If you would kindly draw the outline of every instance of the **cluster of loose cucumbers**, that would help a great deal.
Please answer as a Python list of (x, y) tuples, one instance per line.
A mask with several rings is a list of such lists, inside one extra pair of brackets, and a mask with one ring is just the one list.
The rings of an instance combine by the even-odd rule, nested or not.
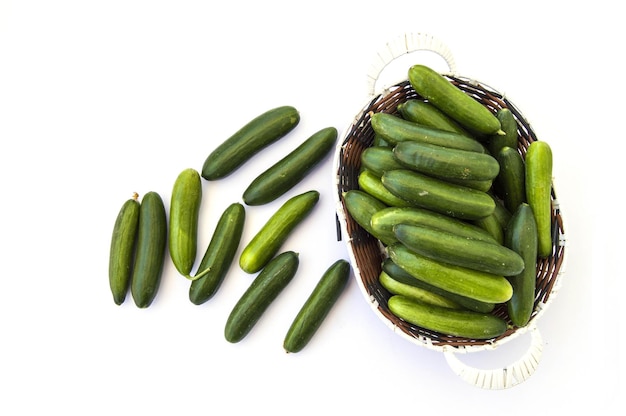
[[(422, 99), (412, 98), (400, 103), (394, 113), (377, 112), (369, 114), (375, 142), (362, 152), (358, 188), (345, 192), (343, 198), (347, 211), (356, 222), (385, 246), (386, 255), (379, 278), (380, 285), (390, 293), (388, 308), (396, 316), (414, 325), (443, 334), (474, 339), (490, 339), (502, 335), (510, 325), (521, 327), (528, 324), (534, 308), (537, 260), (550, 255), (552, 250), (551, 220), (552, 152), (546, 141), (533, 141), (523, 154), (518, 147), (518, 125), (513, 113), (505, 107), (493, 112), (442, 75), (423, 65), (414, 65), (408, 71), (409, 82)], [(492, 312), (498, 303), (507, 305), (510, 322)]]
[[(242, 196), (243, 202), (234, 202), (225, 209), (218, 221), (204, 255), (195, 271), (198, 240), (198, 226), (202, 196), (202, 180), (215, 181), (230, 175), (252, 157), (293, 130), (300, 121), (300, 114), (293, 106), (283, 106), (269, 110), (250, 121), (212, 151), (206, 159), (200, 172), (192, 168), (183, 169), (174, 182), (169, 209), (169, 221), (161, 196), (155, 192), (146, 193), (140, 202), (137, 194), (123, 204), (114, 225), (109, 258), (109, 282), (114, 301), (118, 306), (124, 302), (129, 290), (136, 305), (141, 308), (150, 307), (159, 289), (167, 248), (176, 271), (190, 281), (189, 300), (196, 305), (204, 304), (215, 295), (231, 267), (241, 243), (246, 215), (245, 205), (256, 206), (272, 202), (292, 189), (330, 153), (337, 139), (337, 130), (333, 127), (324, 128), (310, 136), (288, 154), (251, 181)], [(282, 204), (242, 250), (239, 260), (239, 267), (248, 274), (259, 273), (232, 309), (225, 326), (224, 336), (228, 342), (238, 342), (246, 336), (267, 308), (297, 273), (299, 262), (298, 252), (282, 251), (285, 240), (314, 208), (320, 197), (318, 190), (311, 190), (291, 197)], [(340, 258), (328, 268), (296, 316), (285, 337), (283, 345), (287, 352), (298, 352), (307, 344), (317, 330), (346, 285), (350, 272), (349, 262)]]

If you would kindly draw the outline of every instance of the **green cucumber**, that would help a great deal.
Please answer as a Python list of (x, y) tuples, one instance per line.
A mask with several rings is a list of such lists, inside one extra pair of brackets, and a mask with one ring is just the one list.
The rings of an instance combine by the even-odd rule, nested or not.
[(397, 241), (393, 228), (398, 224), (405, 224), (422, 225), (454, 233), (464, 238), (468, 238), (496, 243), (491, 235), (481, 228), (465, 221), (461, 220), (429, 210), (416, 207), (395, 207), (391, 206), (379, 210), (371, 215), (370, 224), (374, 234), (383, 237), (387, 242)]
[(500, 244), (469, 239), (455, 234), (426, 226), (406, 224), (399, 224), (393, 227), (397, 240), (416, 253), (434, 260), (450, 264), (497, 275), (509, 276), (519, 274), (524, 268), (524, 261), (518, 253)]
[(410, 206), (409, 202), (402, 199), (393, 194), (386, 188), (384, 186), (379, 176), (369, 170), (362, 170), (358, 177), (359, 189), (373, 196), (389, 206), (404, 206), (402, 207)]
[(374, 132), (382, 136), (390, 145), (394, 146), (402, 141), (416, 141), (482, 153), (485, 151), (484, 146), (476, 140), (464, 135), (418, 124), (404, 119), (399, 116), (392, 114), (379, 112), (371, 115), (371, 126)]
[(242, 165), (263, 149), (286, 135), (296, 127), (300, 120), (299, 112), (293, 106), (281, 106), (267, 111), (251, 120), (213, 150), (207, 157), (204, 162), (201, 173), (203, 178), (210, 181), (223, 178), (231, 174)]
[(488, 339), (495, 338), (503, 334), (507, 329), (507, 323), (503, 319), (491, 314), (477, 312), (466, 310), (457, 310), (416, 301), (404, 296), (394, 295), (388, 301), (389, 310), (398, 317), (408, 322), (423, 328), (443, 334), (473, 339)]
[(136, 252), (135, 257), (135, 262), (131, 279), (131, 293), (136, 306), (140, 308), (146, 308), (150, 306), (157, 294), (160, 284), (163, 270), (167, 244), (167, 221), (165, 208), (162, 199), (158, 193), (151, 191), (144, 195), (141, 202), (140, 209)]
[(412, 141), (399, 142), (394, 148), (393, 152), (396, 159), (406, 167), (431, 176), (475, 181), (492, 180), (497, 177), (500, 167), (498, 161), (492, 156), (488, 154), (449, 148), (442, 146)]
[(283, 347), (287, 353), (295, 353), (301, 351), (310, 341), (321, 326), (332, 308), (347, 285), (350, 275), (350, 264), (347, 260), (340, 259), (333, 263), (324, 273), (300, 309), (289, 328), (284, 339)]
[(238, 300), (227, 319), (224, 331), (225, 338), (228, 342), (235, 343), (239, 342), (246, 337), (259, 320), (265, 311), (292, 280), (296, 273), (299, 265), (298, 254), (292, 251), (286, 251), (276, 256), (265, 266)]
[(516, 149), (518, 144), (518, 125), (514, 115), (510, 109), (506, 108), (502, 108), (497, 111), (496, 116), (500, 121), (502, 130), (505, 134), (495, 134), (488, 136), (486, 144), (487, 148), (492, 155), (497, 155), (504, 146)]
[(494, 183), (494, 187), (496, 192), (503, 201), (505, 207), (511, 212), (515, 212), (520, 204), (526, 201), (525, 178), (525, 166), (523, 158), (516, 148), (504, 146), (496, 156), (500, 166), (500, 171)]
[(273, 201), (283, 195), (303, 180), (306, 175), (313, 170), (334, 147), (338, 133), (335, 127), (327, 127), (315, 133), (283, 158), (255, 178), (244, 191), (243, 196), (244, 203), (251, 206), (262, 205)]
[(495, 208), (495, 202), (487, 193), (468, 187), (451, 183), (407, 169), (400, 169), (385, 172), (381, 178), (383, 185), (397, 196), (412, 203), (416, 206), (462, 219), (472, 220), (489, 216)]
[(388, 254), (392, 261), (416, 278), (444, 290), (466, 297), (489, 303), (502, 303), (508, 301), (512, 294), (512, 287), (505, 277), (449, 264), (427, 258), (414, 252), (401, 243), (395, 243), (386, 248)]
[(468, 132), (455, 121), (429, 102), (417, 99), (409, 99), (402, 103), (398, 104), (397, 109), (400, 114), (404, 119), (420, 124), (431, 127), (464, 135), (471, 137), (471, 134)]
[(393, 154), (392, 147), (373, 146), (375, 147), (369, 147), (363, 150), (360, 156), (361, 160), (361, 168), (368, 170), (379, 177), (388, 170), (399, 169), (403, 168), (403, 164), (400, 164)]
[(494, 213), (486, 217), (482, 218), (472, 221), (473, 224), (484, 230), (499, 244), (503, 244), (504, 238), (504, 229), (498, 219), (496, 215), (496, 211), (494, 209)]
[(385, 244), (392, 242), (387, 240), (384, 235), (379, 235), (371, 226), (371, 219), (373, 214), (382, 209), (388, 206), (373, 196), (364, 191), (356, 189), (343, 192), (342, 198), (347, 212), (356, 223), (365, 231)]
[(538, 241), (538, 256), (545, 258), (549, 256), (552, 252), (552, 219), (551, 198), (553, 161), (551, 147), (544, 141), (534, 141), (528, 147), (525, 158), (526, 166), (525, 176), (526, 192), (527, 201), (533, 211), (537, 225)]
[(279, 251), (283, 244), (296, 227), (308, 216), (319, 200), (319, 191), (311, 190), (292, 197), (283, 204), (278, 209), (267, 221), (248, 243), (244, 248), (239, 259), (239, 264), (242, 270), (248, 273), (255, 273), (261, 270), (274, 256)]
[(126, 200), (119, 211), (115, 221), (110, 245), (109, 266), (109, 282), (110, 288), (115, 304), (120, 305), (124, 302), (127, 295), (131, 279), (137, 235), (140, 209), (140, 205), (137, 199), (138, 195), (135, 193), (132, 198)]
[[(415, 285), (403, 282), (391, 276), (383, 270), (379, 275), (379, 282), (391, 295), (400, 295), (423, 302), (448, 308), (457, 309), (463, 308), (461, 305), (448, 298)], [(416, 279), (410, 278), (413, 280), (418, 280)]]
[(382, 270), (394, 279), (406, 285), (412, 285), (440, 295), (451, 300), (466, 309), (484, 313), (488, 313), (493, 311), (495, 307), (494, 303), (478, 301), (478, 300), (459, 295), (436, 287), (414, 277), (396, 264), (388, 257), (384, 259), (382, 266)]
[(537, 227), (533, 212), (528, 203), (522, 203), (514, 213), (512, 217), (505, 236), (505, 244), (523, 258), (526, 267), (521, 273), (507, 277), (513, 288), (513, 295), (507, 303), (508, 314), (513, 324), (519, 327), (525, 326), (529, 321), (534, 307), (537, 271)]
[(233, 261), (240, 243), (245, 221), (245, 207), (239, 203), (233, 203), (224, 210), (219, 219), (208, 246), (198, 268), (196, 275), (200, 277), (192, 281), (189, 290), (189, 299), (194, 304), (199, 305), (204, 303), (213, 297), (221, 285)]
[(409, 70), (408, 76), (409, 81), (416, 92), (466, 129), (484, 134), (496, 134), (502, 131), (500, 121), (489, 109), (471, 96), (467, 94), (442, 75), (424, 65), (413, 65)]
[(169, 223), (169, 238), (168, 238), (170, 257), (177, 271), (188, 279), (192, 279), (191, 274), (197, 252), (197, 241), (199, 214), (202, 197), (202, 186), (199, 173), (194, 168), (187, 168), (179, 174), (174, 184), (171, 196)]

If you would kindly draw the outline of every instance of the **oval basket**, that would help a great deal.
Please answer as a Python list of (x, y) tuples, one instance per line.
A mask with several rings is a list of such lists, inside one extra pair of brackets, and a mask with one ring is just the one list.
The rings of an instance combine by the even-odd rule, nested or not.
[[(505, 304), (496, 305), (492, 313), (506, 320), (509, 324), (509, 329), (499, 337), (487, 340), (468, 339), (434, 332), (411, 324), (397, 317), (389, 311), (387, 304), (390, 294), (378, 281), (385, 255), (384, 248), (380, 242), (364, 230), (347, 212), (342, 196), (345, 191), (359, 188), (358, 177), (361, 166), (360, 154), (374, 142), (374, 132), (370, 123), (371, 113), (380, 112), (397, 114), (397, 105), (409, 99), (423, 99), (412, 87), (407, 79), (386, 89), (369, 100), (351, 123), (336, 150), (334, 164), (338, 226), (338, 239), (346, 242), (357, 282), (363, 293), (377, 315), (396, 333), (419, 345), (447, 353), (448, 362), (458, 374), (474, 384), (489, 388), (506, 388), (527, 378), (534, 370), (541, 354), (541, 340), (537, 331), (533, 331), (533, 345), (524, 358), (510, 369), (500, 369), (500, 381), (494, 382), (495, 374), (488, 375), (489, 380), (479, 381), (486, 375), (473, 372), (463, 375), (468, 370), (450, 356), (451, 353), (464, 353), (494, 348), (522, 333), (536, 329), (535, 322), (555, 295), (562, 275), (565, 252), (565, 235), (562, 215), (553, 184), (552, 197), (553, 249), (550, 257), (538, 259), (535, 303), (531, 319), (524, 328), (512, 327)], [(446, 78), (494, 112), (502, 108), (509, 108), (516, 118), (518, 126), (518, 148), (524, 159), (528, 146), (538, 138), (533, 129), (516, 106), (502, 94), (487, 85), (468, 78), (449, 74), (443, 74)]]

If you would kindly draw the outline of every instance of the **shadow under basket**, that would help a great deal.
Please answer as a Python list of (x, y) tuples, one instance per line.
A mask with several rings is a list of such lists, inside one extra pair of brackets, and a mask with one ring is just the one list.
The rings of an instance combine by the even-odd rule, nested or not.
[[(534, 309), (529, 322), (525, 327), (520, 328), (512, 326), (505, 304), (496, 305), (492, 313), (506, 320), (509, 325), (507, 331), (497, 338), (482, 340), (452, 336), (435, 332), (410, 324), (391, 313), (387, 305), (390, 294), (379, 282), (378, 278), (386, 255), (380, 242), (363, 229), (348, 213), (342, 197), (343, 192), (359, 188), (358, 177), (361, 167), (361, 153), (373, 144), (374, 134), (370, 121), (371, 113), (381, 112), (397, 114), (397, 105), (411, 99), (423, 99), (412, 87), (407, 80), (386, 89), (383, 93), (372, 98), (357, 116), (346, 132), (342, 142), (337, 146), (334, 170), (337, 195), (338, 240), (346, 240), (356, 279), (364, 294), (371, 302), (372, 306), (381, 319), (397, 333), (406, 337), (415, 343), (437, 350), (445, 351), (451, 348), (459, 353), (494, 347), (531, 327), (544, 310), (557, 291), (565, 253), (565, 237), (561, 213), (553, 185), (552, 190), (552, 225), (553, 247), (550, 257), (538, 259), (536, 275), (537, 276)], [(517, 108), (501, 94), (486, 85), (465, 78), (444, 74), (447, 79), (495, 113), (502, 108), (509, 108), (518, 122), (518, 148), (524, 159), (528, 146), (537, 139), (533, 130)]]

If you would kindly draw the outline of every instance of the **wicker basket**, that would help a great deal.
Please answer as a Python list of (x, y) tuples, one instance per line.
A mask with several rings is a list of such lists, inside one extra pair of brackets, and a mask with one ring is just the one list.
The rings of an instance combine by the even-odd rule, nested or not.
[[(358, 284), (377, 315), (395, 332), (417, 344), (445, 352), (449, 363), (458, 374), (473, 383), (485, 388), (506, 388), (524, 380), (534, 371), (541, 355), (541, 339), (534, 323), (555, 295), (562, 272), (565, 252), (565, 243), (563, 219), (553, 186), (552, 194), (553, 250), (549, 257), (538, 261), (535, 307), (528, 325), (522, 328), (512, 327), (498, 338), (487, 340), (480, 340), (457, 337), (431, 331), (411, 324), (398, 318), (389, 311), (387, 304), (390, 294), (378, 281), (385, 255), (382, 245), (355, 222), (348, 214), (341, 195), (348, 190), (357, 189), (361, 153), (373, 143), (374, 133), (370, 123), (370, 113), (381, 112), (395, 114), (398, 104), (413, 98), (421, 99), (406, 79), (385, 89), (383, 93), (375, 95), (369, 100), (348, 128), (342, 141), (337, 148), (335, 156), (335, 175), (339, 239), (346, 241)], [(494, 375), (477, 374), (465, 367), (451, 355), (456, 352), (469, 352), (493, 348), (516, 336), (532, 329), (533, 343), (526, 356), (507, 369), (499, 369)], [(529, 144), (537, 139), (535, 132), (516, 106), (502, 94), (490, 87), (474, 80), (450, 74), (443, 74), (453, 83), (494, 112), (502, 108), (509, 108), (517, 119), (519, 137), (518, 148), (524, 158)], [(497, 305), (492, 313), (510, 322), (506, 305)], [(409, 46), (397, 54), (412, 52), (418, 49), (431, 49), (421, 44), (412, 48), (404, 38), (397, 44)], [(449, 53), (444, 58), (450, 63)], [(431, 37), (427, 45), (433, 45)]]

